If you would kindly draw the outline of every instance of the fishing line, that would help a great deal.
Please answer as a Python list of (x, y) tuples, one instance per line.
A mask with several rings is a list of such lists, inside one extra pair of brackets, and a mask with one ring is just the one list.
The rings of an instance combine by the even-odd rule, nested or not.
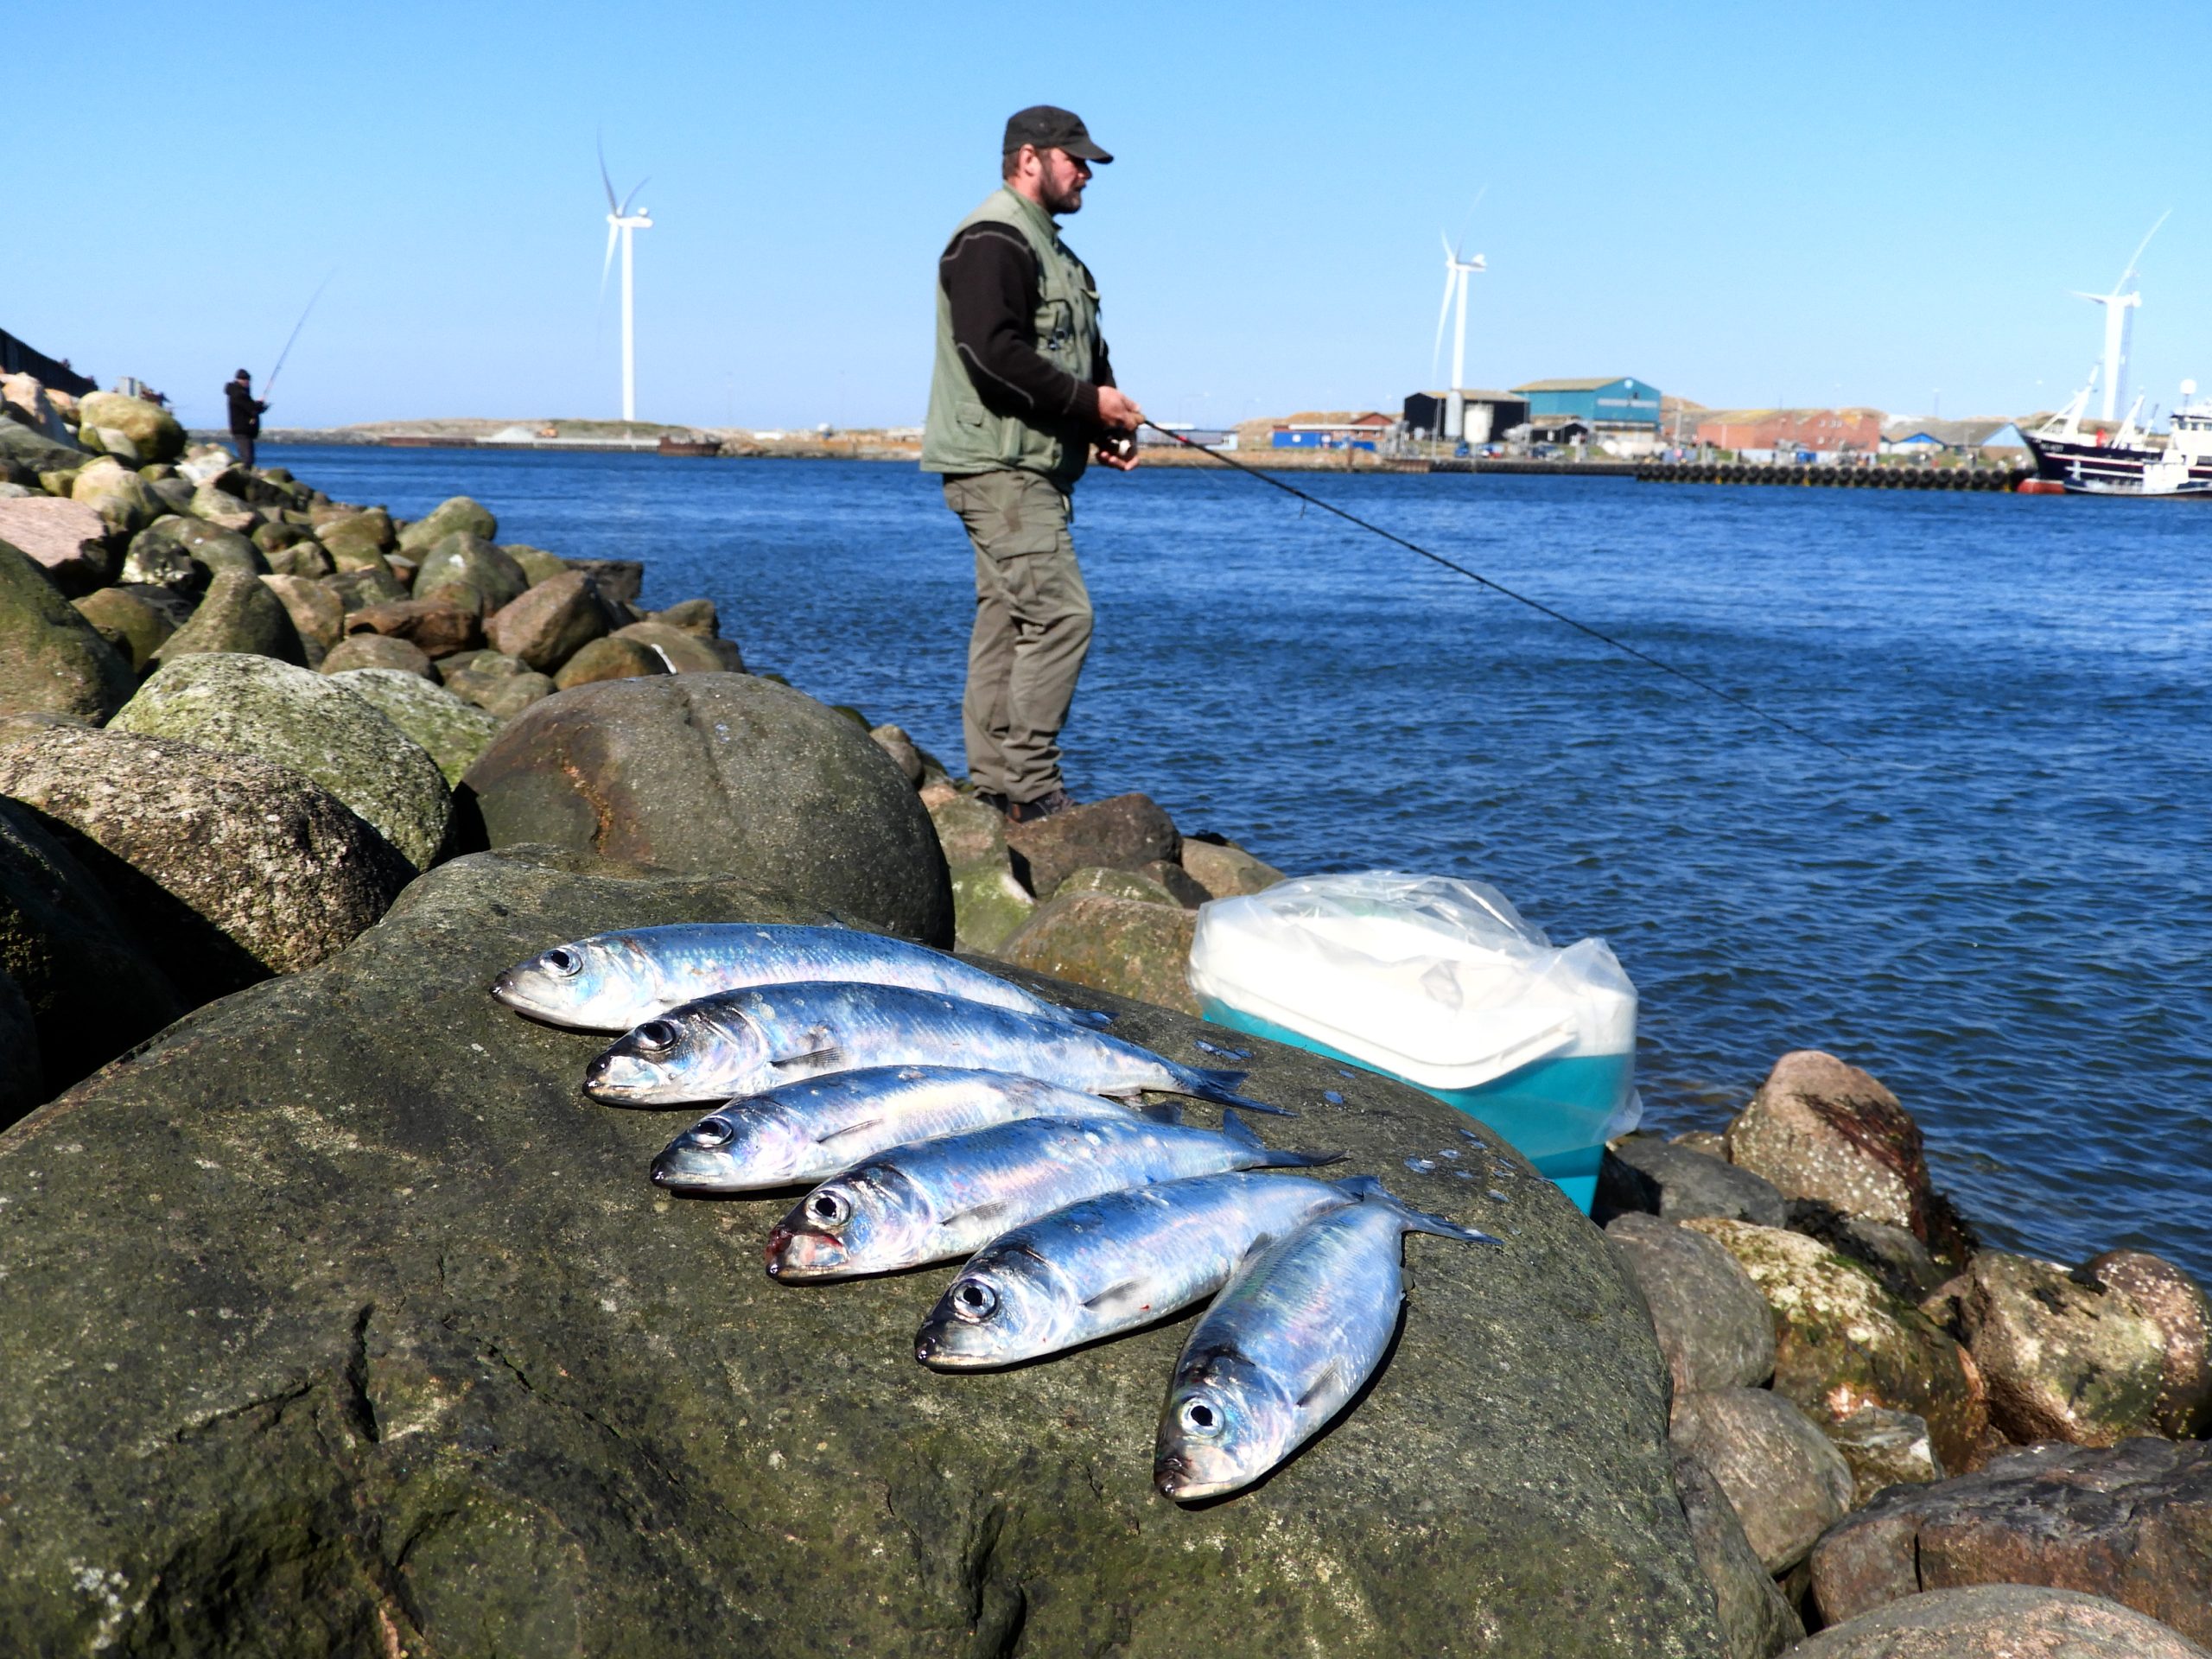
[(335, 274), (334, 267), (315, 291), (300, 316), (278, 357), (276, 365), (261, 388), (263, 393), (271, 390), (294, 344), (319, 298)]
[(1612, 648), (1723, 700), (1796, 737), (1827, 749), (1848, 760), (1856, 760), (1848, 751), (1738, 696), (1570, 616), (1262, 471), (1147, 420), (1141, 423), (1172, 441), (1321, 509), (1581, 632)]

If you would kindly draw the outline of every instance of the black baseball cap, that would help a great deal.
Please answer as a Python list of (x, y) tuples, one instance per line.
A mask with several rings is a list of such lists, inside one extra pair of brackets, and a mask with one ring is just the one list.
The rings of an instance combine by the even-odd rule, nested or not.
[(1040, 149), (1058, 148), (1072, 156), (1096, 163), (1109, 163), (1115, 158), (1092, 141), (1083, 121), (1070, 111), (1050, 105), (1036, 105), (1021, 110), (1007, 119), (1001, 152), (1008, 155), (1027, 143)]

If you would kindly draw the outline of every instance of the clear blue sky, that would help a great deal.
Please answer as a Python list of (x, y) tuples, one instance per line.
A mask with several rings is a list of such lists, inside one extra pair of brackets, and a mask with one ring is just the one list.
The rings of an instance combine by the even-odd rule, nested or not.
[(1446, 227), (1490, 258), (1470, 314), (1470, 381), (1624, 372), (1710, 404), (1859, 403), (1949, 416), (2046, 407), (2076, 385), (2099, 350), (2098, 314), (2066, 290), (2109, 286), (2152, 219), (2176, 210), (2144, 264), (2134, 378), (2165, 404), (2184, 375), (2212, 385), (2212, 161), (2202, 142), (2212, 5), (1942, 6), (1109, 5), (1069, 8), (442, 3), (184, 10), (128, 2), (86, 14), (14, 6), (4, 27), (16, 86), (10, 250), (0, 258), (0, 326), (101, 376), (137, 373), (213, 424), (220, 383), (242, 363), (264, 376), (315, 284), (337, 272), (276, 388), (276, 421), (310, 423), (446, 415), (608, 416), (620, 411), (617, 305), (597, 303), (605, 227), (594, 135), (659, 222), (638, 238), (640, 417), (762, 426), (918, 421), (927, 384), (934, 258), (951, 226), (991, 188), (1004, 116), (1036, 100), (1071, 105), (1116, 155), (1068, 234), (1100, 276), (1119, 375), (1155, 416), (1214, 422), (1310, 407), (1394, 406), (1430, 375)]

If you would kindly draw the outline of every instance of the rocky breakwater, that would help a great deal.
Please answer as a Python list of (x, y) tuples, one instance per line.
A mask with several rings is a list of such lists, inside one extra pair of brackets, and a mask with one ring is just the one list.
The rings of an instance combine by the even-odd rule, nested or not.
[(2212, 1452), (2198, 1439), (2212, 1423), (2211, 1304), (2185, 1272), (2145, 1251), (2115, 1250), (2071, 1268), (1988, 1249), (1930, 1183), (1917, 1127), (1890, 1090), (1833, 1056), (1808, 1051), (1787, 1054), (1726, 1130), (1616, 1141), (1601, 1173), (1598, 1216), (1640, 1287), (1674, 1384), (1671, 1418), (1681, 1483), (1716, 1585), (1731, 1656), (1901, 1655), (2194, 1653), (2212, 1637)]
[[(682, 1114), (613, 1109), (582, 1099), (577, 1081), (605, 1039), (523, 1020), (485, 994), (494, 972), (554, 943), (608, 927), (693, 918), (818, 919), (817, 911), (717, 876), (654, 871), (575, 853), (519, 848), (447, 861), (413, 883), (382, 921), (327, 960), (205, 1007), (0, 1138), (0, 1260), (16, 1313), (1, 1328), (0, 1649), (391, 1654), (817, 1652), (1711, 1654), (1719, 1637), (1669, 1467), (1663, 1368), (1626, 1272), (1558, 1191), (1491, 1141), (1502, 1203), (1405, 1162), (1466, 1139), (1448, 1108), (1380, 1078), (1352, 1088), (1313, 1056), (1255, 1043), (1250, 1090), (1300, 1110), (1299, 1141), (1339, 1146), (1414, 1202), (1478, 1221), (1506, 1240), (1501, 1254), (1412, 1241), (1413, 1309), (1376, 1383), (1332, 1429), (1253, 1491), (1185, 1510), (1152, 1490), (1151, 1434), (1188, 1316), (1063, 1358), (995, 1375), (941, 1376), (915, 1363), (913, 1332), (953, 1268), (823, 1287), (779, 1287), (762, 1273), (761, 1241), (791, 1199), (672, 1202), (645, 1175)], [(1119, 1033), (1189, 1060), (1205, 1028), (1185, 1016), (1025, 976), (1040, 994), (1113, 1007)]]

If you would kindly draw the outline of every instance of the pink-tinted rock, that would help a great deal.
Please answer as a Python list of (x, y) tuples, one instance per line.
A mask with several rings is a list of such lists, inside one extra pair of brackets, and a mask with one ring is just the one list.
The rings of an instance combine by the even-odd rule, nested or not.
[(2083, 1265), (2086, 1274), (2121, 1294), (2160, 1331), (2165, 1350), (2161, 1387), (2155, 1409), (2156, 1432), (2176, 1439), (2201, 1436), (2212, 1427), (2212, 1355), (2208, 1355), (2208, 1333), (2212, 1332), (2212, 1306), (2198, 1281), (2177, 1265), (2148, 1252), (2122, 1249), (2101, 1254)]
[(98, 511), (86, 503), (43, 496), (0, 499), (0, 541), (12, 544), (41, 566), (66, 594), (82, 594), (111, 578), (119, 563), (111, 546), (109, 525)]
[(2207, 1659), (2204, 1649), (2164, 1625), (2108, 1600), (2065, 1591), (2004, 1584), (1916, 1597), (1827, 1630), (1789, 1650), (1788, 1659)]
[(492, 614), (484, 626), (491, 647), (520, 659), (534, 671), (551, 674), (586, 644), (609, 632), (609, 617), (590, 576), (572, 570), (539, 583)]
[(1695, 1457), (1713, 1476), (1734, 1507), (1751, 1544), (1770, 1574), (1783, 1573), (1802, 1560), (1823, 1532), (1847, 1512), (1853, 1493), (1854, 1481), (1843, 1458), (1805, 1415), (1786, 1400), (1763, 1389), (1730, 1389), (1681, 1396), (1675, 1402), (1671, 1435), (1676, 1451)]

